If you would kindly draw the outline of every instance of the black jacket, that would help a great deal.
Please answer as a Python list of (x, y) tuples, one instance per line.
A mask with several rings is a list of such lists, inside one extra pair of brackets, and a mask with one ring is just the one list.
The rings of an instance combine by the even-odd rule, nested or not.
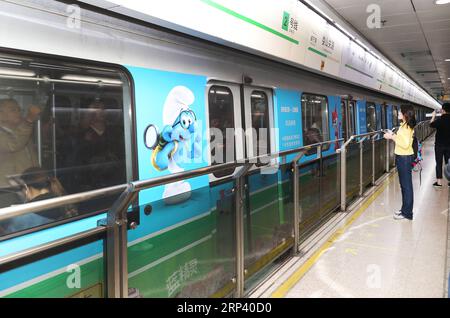
[(450, 147), (450, 114), (444, 114), (438, 119), (429, 125), (431, 127), (436, 129), (436, 140), (435, 142), (437, 146), (446, 147)]
[[(50, 219), (54, 221), (61, 219), (65, 217), (65, 211), (64, 207), (58, 207), (51, 209), (42, 211), (37, 213), (39, 215), (46, 218)], [(55, 198), (58, 197), (50, 193), (45, 194), (41, 195), (28, 202), (28, 203), (41, 201)]]

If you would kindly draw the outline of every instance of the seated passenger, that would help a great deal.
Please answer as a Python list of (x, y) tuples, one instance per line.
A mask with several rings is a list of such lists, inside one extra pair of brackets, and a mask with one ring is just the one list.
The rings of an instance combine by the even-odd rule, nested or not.
[[(26, 203), (30, 203), (55, 198), (64, 195), (64, 189), (56, 178), (49, 175), (48, 172), (41, 168), (29, 168), (22, 174), (23, 189), (26, 199)], [(76, 215), (76, 211), (74, 207), (70, 206), (65, 207), (60, 207), (20, 216), (6, 221), (3, 225), (7, 234), (29, 229), (63, 219)]]
[(84, 119), (81, 132), (78, 141), (77, 151), (78, 159), (77, 163), (83, 168), (81, 182), (82, 191), (86, 191), (110, 186), (126, 182), (125, 177), (123, 174), (124, 168), (124, 151), (123, 136), (120, 135), (121, 131), (118, 131), (107, 124), (105, 106), (101, 101), (96, 100), (88, 106), (90, 111)]
[(308, 129), (305, 134), (305, 146), (308, 145), (316, 144), (322, 142), (322, 136), (320, 130), (317, 128), (312, 127)]
[(27, 115), (24, 119), (21, 114), (21, 109), (17, 101), (13, 99), (4, 99), (0, 101), (0, 197), (0, 208), (9, 206), (18, 203), (18, 199), (11, 184), (11, 177), (16, 176), (26, 169), (37, 165), (37, 156), (32, 142), (33, 124), (39, 117), (41, 110), (38, 106), (31, 105)]

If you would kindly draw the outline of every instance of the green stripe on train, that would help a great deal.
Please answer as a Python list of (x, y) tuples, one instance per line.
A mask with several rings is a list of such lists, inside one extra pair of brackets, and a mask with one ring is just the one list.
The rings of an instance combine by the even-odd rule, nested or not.
[(94, 286), (99, 286), (95, 296), (103, 297), (103, 257), (80, 266), (81, 282), (81, 289), (72, 289), (68, 287), (67, 280), (71, 278), (71, 273), (65, 272), (62, 273), (44, 280), (18, 291), (12, 293), (6, 296), (6, 298), (58, 298), (74, 296), (85, 290), (92, 288)]

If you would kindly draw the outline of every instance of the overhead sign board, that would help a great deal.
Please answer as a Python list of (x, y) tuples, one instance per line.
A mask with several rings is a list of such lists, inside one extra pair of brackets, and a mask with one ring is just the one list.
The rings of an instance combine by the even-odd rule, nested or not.
[[(399, 71), (393, 69), (354, 42), (316, 13), (297, 0), (155, 0), (151, 1), (133, 0), (111, 0), (99, 2), (111, 4), (110, 10), (130, 15), (145, 20), (148, 16), (153, 23), (160, 21), (163, 26), (181, 27), (183, 31), (223, 43), (236, 45), (244, 50), (248, 49), (281, 59), (337, 77), (343, 80), (414, 102), (432, 107), (440, 107), (438, 102), (410, 80), (406, 80), (407, 76)], [(95, 4), (100, 1), (89, 0), (84, 2)]]

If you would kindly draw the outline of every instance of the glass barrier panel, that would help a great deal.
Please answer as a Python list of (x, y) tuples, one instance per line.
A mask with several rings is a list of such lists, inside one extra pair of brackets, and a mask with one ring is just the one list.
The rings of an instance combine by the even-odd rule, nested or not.
[(235, 270), (236, 255), (235, 246), (235, 198), (233, 190), (234, 182), (228, 182), (214, 186), (204, 186), (181, 195), (147, 203), (144, 197), (145, 191), (140, 194), (141, 213), (140, 226), (128, 234), (128, 253), (129, 287), (137, 289), (142, 297), (169, 298), (188, 298), (225, 297), (233, 293), (235, 285), (231, 280), (236, 277)]
[(377, 180), (381, 177), (382, 177), (385, 171), (386, 161), (386, 142), (384, 139), (380, 139), (375, 141), (375, 156), (376, 160), (375, 171), (375, 180)]
[(372, 143), (370, 139), (366, 139), (368, 140), (363, 141), (363, 188), (369, 186), (372, 182)]
[(322, 159), (322, 175), (320, 179), (320, 210), (321, 215), (326, 215), (330, 212), (336, 209), (340, 204), (340, 156), (336, 154), (332, 155)]
[(354, 198), (358, 196), (359, 191), (360, 169), (360, 162), (359, 158), (360, 156), (359, 143), (350, 143), (347, 148), (346, 167), (346, 182), (347, 202), (350, 203)]
[(315, 160), (315, 161), (304, 164), (300, 167), (300, 233), (301, 233), (317, 221), (320, 217), (320, 164), (320, 160)]
[(293, 217), (294, 213), (293, 198), (293, 175), (290, 164), (286, 164), (279, 167), (262, 167), (251, 172), (247, 175), (246, 202), (244, 212), (245, 252), (245, 268), (247, 272), (245, 277), (246, 281), (245, 286), (247, 291), (257, 284), (264, 275), (265, 270), (275, 261), (293, 246)]
[(390, 167), (391, 169), (395, 167), (395, 144), (394, 142), (390, 140), (389, 143), (389, 159)]

